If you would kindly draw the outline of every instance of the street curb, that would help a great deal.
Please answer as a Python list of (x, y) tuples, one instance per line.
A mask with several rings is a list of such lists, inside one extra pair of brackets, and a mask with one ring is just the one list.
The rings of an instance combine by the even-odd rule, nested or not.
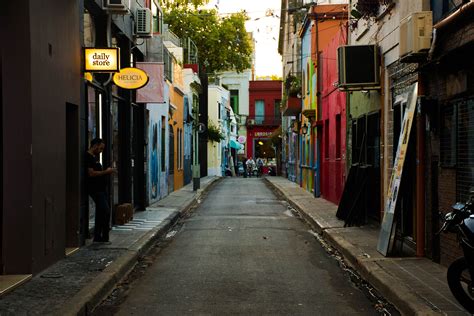
[(426, 304), (420, 302), (421, 298), (417, 296), (410, 288), (402, 284), (396, 279), (381, 268), (378, 265), (374, 260), (366, 259), (361, 259), (357, 257), (355, 247), (344, 239), (331, 234), (331, 228), (341, 228), (339, 227), (324, 227), (308, 214), (294, 201), (283, 192), (284, 191), (265, 177), (265, 181), (277, 194), (288, 202), (314, 230), (321, 234), (328, 243), (339, 251), (350, 265), (359, 273), (361, 277), (375, 288), (404, 315), (441, 315), (442, 313), (435, 311)]
[[(384, 270), (372, 259), (360, 258), (355, 255), (357, 249), (343, 238), (333, 235), (331, 229), (323, 231), (323, 238), (340, 252), (346, 260), (347, 263), (358, 272), (360, 276), (375, 288), (404, 315), (442, 315), (442, 313), (436, 311), (426, 304), (419, 301), (424, 299), (419, 297), (408, 287), (403, 284), (398, 280)], [(393, 260), (389, 258), (381, 260)]]
[(213, 187), (221, 178), (217, 177), (210, 180), (205, 188), (196, 192), (190, 202), (182, 206), (180, 210), (172, 212), (164, 221), (144, 235), (108, 266), (84, 288), (77, 293), (69, 300), (65, 302), (60, 310), (54, 313), (54, 315), (89, 315), (97, 305), (99, 305), (106, 296), (113, 290), (117, 283), (127, 275), (135, 265), (139, 257), (150, 249), (154, 242), (163, 236), (179, 219), (184, 214), (190, 210), (197, 201), (201, 198), (203, 194)]

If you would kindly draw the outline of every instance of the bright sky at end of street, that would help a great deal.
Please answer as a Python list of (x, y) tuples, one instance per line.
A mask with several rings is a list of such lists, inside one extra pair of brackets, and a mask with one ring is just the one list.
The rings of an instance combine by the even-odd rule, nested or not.
[(208, 7), (218, 8), (219, 14), (238, 12), (245, 10), (249, 16), (250, 20), (246, 22), (246, 28), (248, 32), (252, 32), (255, 42), (255, 68), (256, 76), (267, 76), (276, 75), (281, 77), (282, 73), (281, 57), (278, 52), (278, 42), (280, 22), (280, 16), (281, 0), (211, 0), (207, 6)]

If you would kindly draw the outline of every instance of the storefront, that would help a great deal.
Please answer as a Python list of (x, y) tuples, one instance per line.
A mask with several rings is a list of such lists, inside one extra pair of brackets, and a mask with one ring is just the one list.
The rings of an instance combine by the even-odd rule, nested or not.
[(474, 7), (471, 2), (463, 9), (453, 13), (451, 18), (437, 22), (441, 15), (435, 14), (437, 37), (431, 60), (422, 65), (422, 80), (425, 85), (426, 102), (423, 108), (423, 113), (426, 117), (425, 149), (426, 189), (426, 255), (443, 264), (448, 265), (462, 254), (457, 241), (455, 234), (443, 234), (439, 236), (435, 234), (439, 227), (439, 212), (444, 213), (450, 211), (451, 206), (458, 201), (465, 202), (469, 197), (469, 192), (474, 185), (474, 153), (473, 149), (474, 129), (474, 76), (474, 62), (472, 58), (472, 52), (474, 48), (473, 23), (471, 18)]

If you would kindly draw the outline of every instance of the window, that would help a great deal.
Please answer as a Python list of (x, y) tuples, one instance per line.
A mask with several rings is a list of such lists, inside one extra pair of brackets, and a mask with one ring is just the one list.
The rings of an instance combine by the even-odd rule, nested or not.
[(433, 22), (435, 23), (439, 21), (454, 11), (461, 5), (462, 5), (464, 1), (462, 0), (431, 0), (431, 6), (433, 13)]
[(153, 17), (153, 33), (162, 33), (162, 17), (163, 15), (161, 10), (157, 4), (156, 5), (155, 0), (151, 0), (151, 9)]
[(442, 107), (441, 112), (441, 124), (440, 147), (440, 155), (441, 165), (445, 167), (455, 167), (456, 163), (456, 124), (457, 126), (456, 118), (457, 114), (456, 108), (453, 104)]
[(474, 182), (474, 98), (458, 101), (442, 106), (441, 111), (441, 123), (440, 150), (441, 166), (455, 168), (456, 172), (456, 196), (457, 200), (466, 201), (469, 197), (469, 192)]
[(457, 132), (456, 147), (457, 153), (456, 188), (458, 200), (465, 201), (469, 199), (469, 192), (472, 186), (474, 188), (474, 99), (457, 103)]
[(174, 159), (175, 159), (174, 155), (175, 145), (174, 134), (173, 127), (170, 123), (169, 128), (169, 173), (170, 175), (174, 174), (174, 170), (175, 164)]
[(161, 171), (164, 172), (166, 171), (165, 157), (166, 133), (166, 123), (165, 116), (162, 116), (161, 123), (161, 146), (160, 144), (161, 150)]
[(274, 100), (274, 114), (275, 118), (279, 118), (281, 115), (280, 109), (281, 107), (281, 100)]
[(167, 48), (166, 47), (163, 49), (164, 57), (164, 72), (165, 78), (172, 82), (173, 80), (173, 59), (174, 59), (173, 55), (169, 52)]
[(341, 114), (337, 114), (336, 116), (335, 129), (336, 139), (336, 145), (335, 143), (336, 149), (336, 159), (340, 159), (341, 157)]
[(183, 129), (178, 129), (178, 169), (181, 170), (183, 169)]
[(262, 124), (264, 119), (265, 113), (264, 104), (264, 100), (256, 100), (255, 103), (255, 120), (256, 124)]
[(231, 107), (234, 112), (234, 114), (239, 114), (239, 91), (237, 90), (230, 90), (230, 101)]

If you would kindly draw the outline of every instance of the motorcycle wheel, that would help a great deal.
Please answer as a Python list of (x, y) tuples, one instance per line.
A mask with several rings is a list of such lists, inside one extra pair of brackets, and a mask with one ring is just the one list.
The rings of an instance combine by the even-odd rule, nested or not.
[(458, 259), (451, 264), (448, 268), (447, 275), (447, 279), (449, 287), (451, 291), (454, 296), (463, 307), (470, 313), (474, 313), (474, 290), (471, 278), (469, 273), (467, 260), (463, 257)]

